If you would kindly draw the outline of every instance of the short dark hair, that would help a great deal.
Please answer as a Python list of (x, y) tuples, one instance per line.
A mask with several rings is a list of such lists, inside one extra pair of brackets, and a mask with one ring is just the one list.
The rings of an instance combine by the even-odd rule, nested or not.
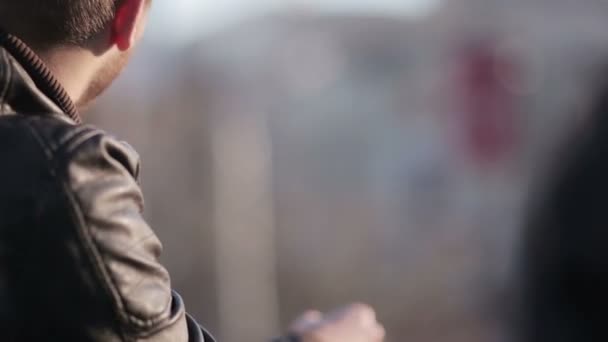
[(0, 0), (0, 27), (18, 36), (30, 44), (39, 47), (47, 47), (60, 44), (79, 45), (101, 32), (106, 25), (114, 18), (117, 4), (123, 0)]

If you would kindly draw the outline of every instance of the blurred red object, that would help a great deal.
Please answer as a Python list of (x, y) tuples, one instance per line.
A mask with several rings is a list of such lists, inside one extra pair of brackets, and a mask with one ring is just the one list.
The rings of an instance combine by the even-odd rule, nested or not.
[(467, 46), (457, 61), (456, 96), (458, 117), (457, 122), (463, 133), (464, 148), (468, 158), (472, 158), (475, 163), (481, 166), (496, 164), (508, 159), (514, 149), (517, 139), (517, 126), (516, 99), (514, 94), (508, 87), (509, 82), (517, 78), (517, 72), (514, 64), (510, 57), (500, 53), (491, 40), (476, 42)]

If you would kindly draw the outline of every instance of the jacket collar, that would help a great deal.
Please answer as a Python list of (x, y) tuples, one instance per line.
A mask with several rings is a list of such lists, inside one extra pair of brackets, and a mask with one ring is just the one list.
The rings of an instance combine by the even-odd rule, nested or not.
[(62, 86), (42, 60), (22, 41), (13, 35), (0, 31), (0, 115), (9, 112), (30, 115), (49, 113), (63, 114), (75, 123), (82, 123), (74, 103)]

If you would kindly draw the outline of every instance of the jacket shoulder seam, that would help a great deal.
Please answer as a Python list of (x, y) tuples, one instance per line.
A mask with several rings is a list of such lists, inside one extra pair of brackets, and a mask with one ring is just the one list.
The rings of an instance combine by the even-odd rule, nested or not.
[[(75, 212), (72, 216), (74, 223), (77, 227), (79, 234), (83, 234), (83, 243), (87, 243), (87, 250), (90, 254), (91, 261), (95, 263), (97, 275), (104, 284), (105, 289), (112, 300), (113, 298), (114, 309), (121, 319), (129, 325), (134, 325), (136, 330), (145, 335), (149, 331), (140, 331), (140, 330), (151, 329), (160, 324), (165, 317), (165, 313), (160, 313), (154, 316), (147, 318), (143, 318), (139, 317), (128, 310), (123, 296), (119, 290), (114, 277), (103, 258), (99, 252), (97, 244), (94, 239), (80, 202), (74, 194), (68, 183), (56, 176), (57, 182), (59, 182), (70, 205), (71, 210)], [(68, 155), (72, 153), (89, 140), (99, 136), (103, 137), (109, 134), (92, 126), (78, 126), (78, 130), (63, 139), (53, 147), (53, 151), (50, 152), (50, 158), (54, 159), (55, 155), (59, 153)], [(44, 140), (40, 143), (44, 144)]]
[[(39, 146), (44, 152), (52, 176), (59, 186), (65, 199), (68, 203), (70, 220), (73, 224), (74, 229), (77, 237), (80, 242), (80, 247), (88, 259), (92, 272), (96, 278), (100, 280), (100, 286), (112, 302), (112, 306), (116, 314), (123, 319), (132, 322), (135, 318), (124, 309), (124, 303), (122, 297), (116, 288), (114, 280), (111, 276), (104, 261), (99, 252), (97, 246), (89, 229), (87, 229), (86, 219), (79, 202), (75, 197), (73, 192), (65, 180), (60, 179), (55, 165), (57, 152), (69, 144), (72, 145), (70, 150), (74, 150), (85, 141), (93, 137), (102, 133), (91, 128), (83, 126), (71, 135), (71, 139), (63, 139), (62, 144), (51, 145), (31, 123), (27, 122), (26, 125)], [(124, 338), (126, 335), (121, 326), (119, 333)], [(78, 140), (81, 142), (74, 144), (69, 143)]]

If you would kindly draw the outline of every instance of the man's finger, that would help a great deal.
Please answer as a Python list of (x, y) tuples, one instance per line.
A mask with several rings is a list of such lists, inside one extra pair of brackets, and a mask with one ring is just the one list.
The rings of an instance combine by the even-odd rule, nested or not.
[(376, 324), (376, 326), (371, 329), (370, 330), (370, 335), (373, 341), (377, 341), (379, 342), (384, 341), (384, 340), (386, 336), (386, 332), (385, 328), (381, 325), (380, 324)]
[(310, 311), (306, 311), (301, 317), (300, 320), (304, 322), (311, 322), (315, 323), (323, 319), (323, 315), (320, 311), (316, 310), (308, 310)]
[(372, 307), (366, 304), (357, 303), (352, 305), (349, 309), (352, 318), (361, 324), (362, 327), (374, 327), (377, 323), (376, 319), (377, 319), (375, 311)]
[(309, 310), (300, 316), (291, 326), (291, 331), (296, 332), (301, 332), (305, 331), (309, 329), (313, 326), (318, 324), (323, 320), (323, 315), (320, 311), (314, 310)]

